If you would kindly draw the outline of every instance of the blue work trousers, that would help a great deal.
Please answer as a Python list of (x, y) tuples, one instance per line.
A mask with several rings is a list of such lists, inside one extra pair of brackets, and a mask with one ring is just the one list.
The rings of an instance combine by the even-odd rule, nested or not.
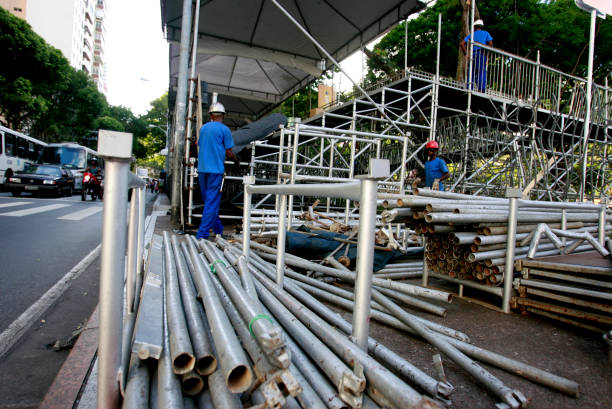
[(216, 234), (222, 234), (223, 230), (223, 226), (219, 217), (219, 210), (221, 199), (221, 187), (223, 179), (223, 174), (205, 173), (199, 173), (198, 176), (204, 206), (202, 214), (202, 219), (196, 237), (197, 239), (208, 238), (210, 229)]
[(485, 92), (487, 83), (487, 57), (484, 51), (480, 49), (476, 49), (478, 50), (474, 50), (474, 54), (472, 71), (472, 81), (475, 86), (472, 88), (480, 92)]

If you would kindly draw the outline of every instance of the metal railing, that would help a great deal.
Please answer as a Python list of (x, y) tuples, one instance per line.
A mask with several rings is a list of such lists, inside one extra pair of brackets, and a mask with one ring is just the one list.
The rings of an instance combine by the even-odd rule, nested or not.
[[(98, 152), (105, 160), (105, 193), (102, 230), (102, 242), (100, 260), (100, 279), (99, 302), (100, 317), (98, 359), (97, 398), (97, 407), (101, 409), (118, 408), (120, 400), (120, 391), (125, 384), (129, 362), (128, 345), (131, 340), (137, 302), (138, 286), (142, 283), (144, 240), (145, 196), (146, 183), (129, 171), (131, 159), (132, 134), (100, 130), (98, 138)], [(128, 189), (132, 189), (132, 196), (128, 214)]]

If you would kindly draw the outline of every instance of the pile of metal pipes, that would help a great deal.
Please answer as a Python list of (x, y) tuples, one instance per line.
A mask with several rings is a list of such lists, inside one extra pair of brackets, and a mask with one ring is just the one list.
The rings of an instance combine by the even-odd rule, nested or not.
[(544, 259), (532, 260), (526, 259), (517, 263), (517, 268), (521, 273), (521, 277), (514, 280), (514, 286), (518, 293), (512, 300), (513, 307), (521, 311), (535, 314), (600, 333), (608, 331), (612, 325), (612, 263), (608, 258), (593, 256), (590, 261), (593, 265), (583, 265), (574, 263), (562, 262)]
[[(415, 295), (441, 301), (450, 301), (449, 294), (424, 288), (416, 289), (409, 285), (388, 280), (378, 280), (374, 277), (372, 290), (371, 315), (372, 319), (415, 337), (425, 340), (442, 352), (445, 356), (470, 374), (487, 389), (500, 398), (499, 408), (524, 407), (527, 401), (521, 392), (510, 388), (474, 361), (487, 363), (576, 397), (579, 385), (570, 381), (472, 345), (467, 334), (432, 322), (409, 312), (408, 308), (415, 308), (425, 312), (423, 305), (412, 304), (414, 300), (421, 301)], [(254, 276), (284, 304), (298, 315), (305, 310), (310, 310), (329, 323), (347, 334), (352, 334), (352, 327), (326, 305), (332, 304), (355, 314), (356, 297), (350, 286), (356, 279), (355, 274), (331, 259), (332, 267), (324, 266), (285, 253), (286, 266), (282, 289), (271, 280), (277, 279), (275, 265), (266, 261), (276, 259), (275, 249), (256, 243), (251, 243), (250, 263)], [(370, 337), (367, 347), (371, 355), (400, 374), (433, 397), (450, 406), (450, 395), (454, 388), (446, 380), (438, 356), (434, 358), (434, 369), (438, 375), (438, 383), (424, 375), (422, 371)], [(323, 274), (347, 283), (348, 287), (342, 288), (312, 278), (293, 269)], [(219, 244), (227, 251), (234, 251), (237, 256), (242, 249), (239, 245), (233, 250), (229, 243), (219, 240)], [(316, 317), (312, 316), (303, 323), (311, 328)], [(328, 328), (317, 333), (325, 343)], [(427, 312), (437, 314), (432, 310)]]
[[(497, 286), (502, 283), (506, 260), (508, 240), (509, 199), (503, 199), (434, 191), (427, 189), (414, 189), (416, 195), (403, 197), (393, 202), (382, 202), (387, 208), (382, 215), (384, 220), (404, 223), (426, 237), (425, 256), (426, 266), (432, 273), (454, 279), (467, 280), (487, 286)], [(572, 233), (590, 233), (601, 238), (612, 230), (609, 214), (604, 205), (574, 203), (559, 203), (519, 200), (516, 218), (513, 261), (528, 258), (530, 246), (528, 241), (539, 224), (546, 223), (550, 228), (563, 230)], [(540, 240), (535, 256), (557, 255), (561, 252), (551, 240)], [(586, 244), (573, 248), (574, 252), (593, 250), (593, 246)]]
[[(439, 376), (435, 379), (370, 336), (365, 351), (353, 342), (351, 325), (318, 299), (353, 309), (352, 292), (338, 293), (334, 303), (327, 287), (318, 287), (328, 298), (311, 292), (315, 286), (290, 277), (305, 276), (288, 268), (284, 289), (274, 283), (275, 266), (252, 252), (247, 260), (240, 247), (218, 238), (216, 247), (212, 242), (197, 242), (192, 238), (180, 239), (165, 232), (163, 240), (157, 235), (153, 240), (142, 291), (138, 301), (135, 327), (124, 350), (129, 362), (126, 382), (122, 387), (124, 408), (176, 408), (189, 407), (212, 408), (442, 408), (449, 405), (453, 386), (446, 381), (439, 355), (434, 364)], [(426, 339), (471, 374), (503, 402), (499, 407), (523, 408), (526, 400), (521, 393), (508, 387), (473, 360), (491, 364), (573, 396), (578, 394), (578, 385), (571, 381), (472, 345), (465, 334), (413, 315), (398, 306), (401, 300), (409, 304), (410, 298), (399, 290), (413, 291), (399, 285), (390, 290), (380, 286), (375, 292), (372, 317), (419, 338)], [(428, 298), (448, 300), (448, 295), (424, 288)]]

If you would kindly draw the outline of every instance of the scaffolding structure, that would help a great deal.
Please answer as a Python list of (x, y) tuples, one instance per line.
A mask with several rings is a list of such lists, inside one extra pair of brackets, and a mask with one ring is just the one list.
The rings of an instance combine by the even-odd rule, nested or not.
[[(367, 92), (374, 103), (363, 97), (354, 97), (346, 101), (335, 101), (322, 113), (302, 123), (298, 122), (280, 131), (264, 143), (253, 143), (250, 173), (263, 181), (273, 182), (320, 181), (344, 181), (364, 172), (369, 157), (389, 159), (392, 173), (381, 185), (384, 191), (402, 194), (407, 191), (415, 169), (421, 168), (425, 159), (423, 148), (426, 140), (435, 139), (441, 143), (441, 155), (448, 163), (451, 175), (448, 185), (455, 191), (479, 195), (502, 196), (507, 187), (521, 188), (525, 197), (537, 200), (566, 201), (577, 200), (582, 187), (591, 201), (610, 196), (612, 177), (609, 148), (611, 142), (611, 90), (607, 85), (594, 85), (588, 139), (584, 144), (584, 121), (586, 109), (586, 80), (560, 72), (536, 61), (532, 61), (482, 45), (489, 62), (485, 92), (474, 90), (468, 84), (417, 70), (408, 70), (400, 77)], [(587, 159), (587, 186), (581, 186), (580, 169), (584, 154)]]

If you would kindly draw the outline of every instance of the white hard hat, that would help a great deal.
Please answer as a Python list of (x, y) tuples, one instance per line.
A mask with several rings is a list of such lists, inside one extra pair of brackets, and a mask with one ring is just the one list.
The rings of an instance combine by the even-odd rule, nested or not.
[(484, 23), (482, 19), (479, 19), (474, 22), (474, 26), (484, 26)]
[(225, 111), (224, 105), (218, 102), (214, 102), (210, 105), (209, 112), (210, 113), (220, 113), (225, 114)]

